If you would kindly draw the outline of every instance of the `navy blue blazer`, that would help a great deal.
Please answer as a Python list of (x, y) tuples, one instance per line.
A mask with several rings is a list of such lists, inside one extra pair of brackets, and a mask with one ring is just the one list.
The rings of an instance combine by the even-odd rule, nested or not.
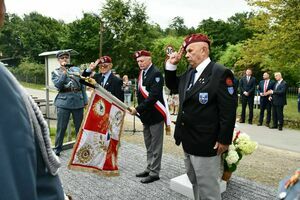
[(255, 77), (252, 77), (251, 75), (249, 82), (247, 82), (247, 77), (245, 76), (243, 77), (242, 77), (239, 83), (240, 93), (243, 97), (244, 96), (243, 92), (247, 92), (249, 93), (249, 97), (254, 97), (255, 93), (256, 81)]
[(277, 81), (274, 85), (273, 88), (272, 101), (273, 105), (278, 106), (282, 106), (287, 104), (286, 96), (287, 88), (287, 84), (283, 79), (280, 84), (276, 87), (277, 83)]
[[(111, 73), (106, 82), (104, 86), (104, 88), (108, 91), (113, 95), (123, 102), (124, 102), (124, 92), (122, 89), (123, 85), (123, 81), (112, 73)], [(101, 84), (102, 73), (96, 73), (93, 77), (98, 84)], [(86, 68), (82, 74), (82, 76), (86, 77), (90, 76), (92, 72), (88, 72), (87, 73)], [(91, 86), (90, 84), (89, 86)]]
[(139, 89), (137, 89), (137, 93), (138, 105), (136, 108), (137, 112), (140, 114), (140, 118), (143, 124), (150, 125), (156, 124), (164, 120), (164, 118), (160, 112), (154, 106), (157, 101), (160, 101), (164, 106), (165, 104), (163, 97), (163, 91), (164, 79), (160, 71), (153, 65), (148, 69), (148, 70), (145, 76), (146, 77), (143, 81), (143, 86), (145, 86), (147, 91), (149, 92), (149, 96), (145, 99)]
[(217, 155), (217, 150), (213, 148), (217, 141), (223, 144), (231, 144), (236, 117), (237, 97), (237, 92), (233, 82), (234, 78), (232, 72), (223, 66), (213, 62), (210, 62), (206, 67), (199, 78), (191, 89), (187, 91), (188, 85), (191, 75), (191, 70), (188, 70), (180, 76), (176, 76), (176, 71), (171, 71), (165, 70), (166, 85), (173, 93), (179, 93), (179, 100), (180, 104), (176, 124), (174, 136), (177, 146), (181, 143), (185, 152), (192, 155), (209, 157)]
[[(258, 92), (260, 93), (264, 93), (264, 86), (265, 80), (261, 80), (259, 83), (258, 88)], [(275, 82), (276, 81), (270, 80), (269, 81), (266, 91), (273, 89)], [(261, 96), (261, 98), (268, 98), (270, 95), (266, 96)]]

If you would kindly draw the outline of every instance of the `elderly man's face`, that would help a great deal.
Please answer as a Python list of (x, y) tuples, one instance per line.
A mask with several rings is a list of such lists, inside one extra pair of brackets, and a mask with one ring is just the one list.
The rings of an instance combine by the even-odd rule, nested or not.
[(282, 80), (281, 79), (281, 75), (279, 74), (275, 74), (274, 76), (276, 81)]
[(140, 56), (142, 57), (137, 58), (137, 62), (139, 66), (140, 69), (143, 70), (147, 69), (150, 65), (151, 63), (151, 57), (144, 56)]
[(188, 45), (186, 49), (186, 54), (185, 56), (192, 67), (195, 68), (208, 57), (208, 44), (204, 42), (196, 42)]
[(6, 10), (5, 7), (4, 0), (0, 0), (0, 27), (2, 27), (4, 23), (5, 14)]
[(112, 69), (112, 64), (110, 63), (104, 63), (99, 65), (99, 69), (101, 74), (105, 74)]

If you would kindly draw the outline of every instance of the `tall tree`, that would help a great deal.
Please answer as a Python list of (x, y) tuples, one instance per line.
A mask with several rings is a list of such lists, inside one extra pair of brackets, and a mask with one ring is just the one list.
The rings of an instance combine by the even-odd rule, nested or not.
[(64, 42), (61, 47), (65, 49), (73, 49), (79, 52), (79, 55), (75, 56), (71, 61), (77, 64), (89, 63), (97, 59), (99, 50), (99, 18), (93, 14), (85, 13), (84, 14), (83, 18), (75, 21), (67, 25), (68, 27), (68, 32), (64, 37), (66, 38)]
[(150, 30), (150, 26), (147, 22), (148, 17), (146, 13), (146, 9), (145, 4), (131, 3), (131, 1), (117, 0), (107, 0), (105, 4), (102, 9), (101, 16), (105, 26), (104, 53), (109, 55), (113, 57), (113, 62), (118, 73), (125, 74), (129, 74), (130, 77), (136, 77), (138, 72), (138, 68), (136, 63), (133, 59), (133, 53), (138, 50), (143, 49), (149, 49), (151, 45), (151, 41), (155, 36)]
[(25, 15), (24, 20), (22, 31), (20, 34), (20, 39), (23, 46), (25, 52), (25, 56), (31, 58), (38, 62), (42, 61), (38, 55), (43, 52), (48, 51), (60, 49), (60, 44), (62, 43), (61, 39), (61, 35), (64, 34), (65, 30), (61, 22), (59, 22), (55, 19), (43, 16), (35, 12)]
[(2, 53), (2, 57), (7, 58), (9, 57), (14, 58), (18, 58), (20, 59), (24, 53), (24, 49), (20, 38), (22, 30), (23, 24), (23, 20), (15, 14), (9, 15), (9, 13), (6, 17), (5, 25), (0, 31), (0, 48)]
[(169, 35), (180, 36), (184, 36), (188, 34), (188, 29), (184, 22), (184, 19), (181, 17), (178, 16), (174, 18), (173, 17), (172, 22), (166, 30), (166, 31)]
[(300, 80), (300, 24), (300, 7), (299, 0), (248, 0), (250, 5), (257, 7), (258, 10), (255, 17), (251, 20), (249, 25), (255, 32), (254, 37), (246, 41), (242, 52), (243, 56), (239, 63), (241, 65), (247, 66), (252, 65), (258, 65), (263, 70), (279, 71), (282, 72), (285, 79), (289, 80), (290, 84), (293, 84)]

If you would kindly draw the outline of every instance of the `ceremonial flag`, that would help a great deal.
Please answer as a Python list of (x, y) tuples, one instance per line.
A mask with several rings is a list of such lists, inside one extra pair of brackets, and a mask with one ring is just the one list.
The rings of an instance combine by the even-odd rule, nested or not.
[(90, 99), (89, 106), (82, 125), (77, 137), (77, 140), (73, 148), (71, 159), (68, 165), (69, 169), (73, 169), (92, 172), (98, 174), (112, 176), (119, 175), (118, 168), (118, 148), (123, 125), (126, 107), (124, 107), (122, 103), (115, 98), (103, 88), (100, 87), (95, 89)]

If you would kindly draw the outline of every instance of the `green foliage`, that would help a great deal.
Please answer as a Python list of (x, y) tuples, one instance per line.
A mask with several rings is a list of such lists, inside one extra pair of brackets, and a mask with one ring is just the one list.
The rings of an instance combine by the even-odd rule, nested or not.
[(181, 17), (178, 16), (174, 18), (173, 17), (172, 22), (166, 30), (167, 35), (178, 36), (184, 36), (188, 34), (188, 29), (184, 23), (184, 19)]
[[(174, 50), (177, 51), (178, 51), (181, 45), (182, 45), (183, 39), (182, 37), (176, 37), (170, 36), (166, 37), (158, 39), (155, 40), (151, 48), (153, 63), (160, 68), (162, 72), (165, 65), (166, 55), (166, 47), (169, 45), (173, 46)], [(186, 60), (186, 59), (183, 58), (178, 65), (178, 73), (181, 73), (185, 71), (188, 64)]]
[(146, 8), (144, 4), (132, 3), (130, 1), (118, 0), (107, 0), (106, 3), (102, 8), (101, 17), (104, 23), (105, 29), (105, 37), (103, 49), (103, 54), (112, 56), (114, 67), (118, 73), (123, 74), (128, 74), (130, 78), (137, 77), (139, 69), (137, 66), (136, 62), (133, 58), (133, 53), (138, 50), (144, 49), (149, 50), (149, 46), (151, 45), (151, 40), (157, 35), (157, 31), (152, 34), (150, 31), (151, 26), (147, 22), (148, 17), (146, 13)]
[(229, 68), (233, 70), (236, 76), (240, 77), (243, 76), (244, 73), (244, 69), (238, 65), (237, 66), (237, 61), (241, 59), (242, 56), (241, 51), (242, 45), (240, 42), (239, 44), (233, 45), (229, 44), (226, 50), (225, 50), (220, 58), (219, 63), (220, 63)]
[(74, 64), (89, 63), (94, 61), (98, 58), (99, 46), (99, 19), (95, 16), (91, 14), (85, 13), (84, 14), (83, 18), (75, 21), (67, 25), (68, 31), (65, 36), (67, 39), (62, 43), (61, 49), (73, 49), (79, 52), (79, 55), (75, 56), (72, 61)]
[(27, 57), (34, 61), (38, 62), (45, 61), (37, 55), (45, 51), (58, 50), (61, 43), (61, 35), (63, 35), (65, 30), (61, 22), (51, 18), (42, 16), (43, 15), (33, 12), (31, 14), (25, 15), (23, 19), (15, 15), (8, 15), (8, 18), (0, 34), (0, 46), (3, 51), (4, 57), (22, 58)]
[(265, 1), (257, 0), (248, 0), (250, 5), (257, 7), (257, 14), (249, 22), (249, 27), (255, 31), (254, 37), (246, 41), (242, 50), (243, 58), (237, 63), (244, 66), (258, 65), (261, 70), (280, 71), (285, 79), (289, 80), (289, 84), (293, 85), (300, 80), (300, 56), (299, 58), (300, 50), (300, 19), (300, 5), (298, 0), (269, 0)]
[(20, 65), (16, 68), (11, 68), (10, 70), (20, 81), (24, 81), (32, 83), (37, 83), (44, 84), (45, 82), (45, 69), (43, 64), (39, 64), (34, 62), (31, 62), (28, 58), (24, 58), (21, 62)]
[(212, 47), (210, 56), (211, 56), (213, 60), (219, 60), (223, 52), (227, 47), (228, 44), (236, 44), (247, 39), (252, 36), (252, 31), (246, 26), (246, 22), (254, 15), (251, 13), (238, 13), (228, 19), (227, 22), (220, 20), (215, 21), (211, 18), (204, 20), (202, 20), (196, 30), (196, 32), (203, 33), (207, 34), (210, 38), (212, 42)]

